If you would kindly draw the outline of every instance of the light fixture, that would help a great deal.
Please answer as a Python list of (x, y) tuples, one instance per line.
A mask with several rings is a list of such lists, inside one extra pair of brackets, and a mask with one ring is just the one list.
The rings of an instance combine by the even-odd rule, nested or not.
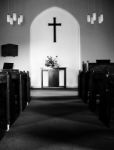
[(21, 25), (23, 22), (23, 15), (20, 15), (18, 18), (18, 25)]
[(22, 14), (20, 15), (15, 14), (17, 13), (12, 13), (12, 15), (8, 14), (7, 15), (7, 23), (10, 23), (10, 25), (14, 25), (14, 23), (17, 23), (17, 25), (21, 25), (23, 22), (24, 18)]
[(93, 13), (90, 15), (91, 14), (87, 15), (87, 22), (91, 24), (94, 24), (96, 21), (98, 24), (102, 24), (104, 20), (104, 15), (103, 14), (97, 15), (97, 13)]
[(101, 24), (103, 22), (104, 18), (103, 14), (101, 14), (98, 19), (99, 24)]
[(15, 13), (13, 13), (13, 20), (16, 21), (17, 21), (17, 14)]
[(87, 22), (90, 23), (91, 21), (91, 17), (88, 13), (87, 18)]
[[(96, 11), (96, 5), (95, 0), (94, 0), (91, 2), (90, 0), (88, 0), (88, 10), (89, 14), (87, 14), (87, 23), (93, 24), (98, 23), (98, 24), (102, 24), (104, 20), (104, 16), (102, 12), (102, 2), (100, 8), (97, 6), (99, 9), (100, 10)], [(90, 1), (91, 3), (90, 5)], [(90, 10), (91, 9), (93, 10)]]
[(23, 15), (21, 14), (18, 15), (16, 12), (14, 12), (10, 14), (9, 11), (10, 2), (9, 1), (11, 0), (8, 0), (8, 10), (7, 19), (7, 23), (9, 23), (11, 25), (18, 24), (16, 25), (21, 25), (23, 23), (24, 19)]
[(94, 12), (92, 15), (93, 20), (96, 21), (97, 17), (96, 13)]
[(92, 15), (91, 20), (91, 22), (89, 23), (94, 24), (95, 21)]

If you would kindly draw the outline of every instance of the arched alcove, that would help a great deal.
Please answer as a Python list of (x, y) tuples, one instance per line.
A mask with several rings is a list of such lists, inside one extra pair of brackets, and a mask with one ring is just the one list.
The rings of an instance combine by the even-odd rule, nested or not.
[[(38, 15), (33, 21), (31, 25), (30, 32), (30, 58), (31, 72), (30, 70), (31, 76), (31, 83), (32, 87), (41, 87), (41, 69), (45, 64), (45, 60), (47, 56), (58, 56), (58, 63), (59, 63), (61, 67), (66, 67), (67, 69), (66, 86), (69, 87), (77, 87), (77, 75), (80, 68), (80, 27), (77, 20), (73, 16), (72, 14), (61, 8), (56, 7), (52, 7), (47, 9)], [(57, 26), (56, 30), (57, 36), (56, 34), (57, 41), (53, 43), (53, 27), (49, 26), (48, 27), (48, 23), (52, 23), (54, 17), (56, 18), (56, 22), (61, 24), (61, 26)]]

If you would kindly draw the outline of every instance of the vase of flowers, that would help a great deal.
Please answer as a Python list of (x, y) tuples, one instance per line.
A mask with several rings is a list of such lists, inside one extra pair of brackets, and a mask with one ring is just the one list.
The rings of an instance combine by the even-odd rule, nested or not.
[(46, 60), (45, 61), (45, 65), (46, 67), (57, 68), (59, 67), (58, 61), (57, 60), (58, 56), (53, 57), (51, 56), (47, 56)]

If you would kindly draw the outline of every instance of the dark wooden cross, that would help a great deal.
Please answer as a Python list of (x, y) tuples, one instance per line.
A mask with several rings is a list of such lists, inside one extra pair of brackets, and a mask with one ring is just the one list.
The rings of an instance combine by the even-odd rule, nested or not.
[(53, 41), (56, 42), (56, 26), (61, 26), (61, 23), (56, 23), (56, 17), (53, 17), (53, 23), (48, 23), (48, 26), (53, 26)]

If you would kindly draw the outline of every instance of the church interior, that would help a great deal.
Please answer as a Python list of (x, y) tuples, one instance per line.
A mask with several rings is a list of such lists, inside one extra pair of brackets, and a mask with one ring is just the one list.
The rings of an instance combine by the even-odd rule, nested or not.
[(114, 4), (113, 0), (31, 0), (5, 0), (0, 2), (0, 150), (68, 150), (114, 150), (114, 29), (113, 31), (114, 23)]

